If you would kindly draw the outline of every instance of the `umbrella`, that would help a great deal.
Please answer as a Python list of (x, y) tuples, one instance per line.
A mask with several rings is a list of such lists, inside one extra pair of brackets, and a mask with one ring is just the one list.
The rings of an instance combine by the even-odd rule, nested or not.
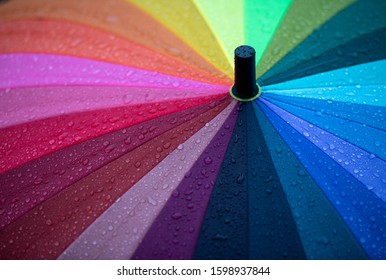
[(386, 2), (381, 0), (327, 0), (225, 1), (186, 0), (182, 1), (122, 0), (103, 1), (69, 0), (12, 0), (0, 2), (0, 115), (0, 259), (386, 259), (386, 175), (385, 130)]

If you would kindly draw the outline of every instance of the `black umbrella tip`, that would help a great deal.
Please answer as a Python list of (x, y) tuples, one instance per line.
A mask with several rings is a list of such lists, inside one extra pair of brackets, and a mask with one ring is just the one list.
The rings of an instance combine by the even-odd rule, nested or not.
[(235, 78), (234, 85), (231, 87), (230, 92), (231, 96), (236, 100), (246, 102), (254, 100), (260, 96), (261, 90), (259, 86), (256, 82), (255, 54), (256, 53), (253, 47), (246, 45), (241, 45), (235, 49), (234, 56), (235, 72)]

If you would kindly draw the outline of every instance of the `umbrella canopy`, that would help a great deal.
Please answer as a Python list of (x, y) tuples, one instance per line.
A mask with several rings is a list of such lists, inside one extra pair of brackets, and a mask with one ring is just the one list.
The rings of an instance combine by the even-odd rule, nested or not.
[(386, 2), (381, 0), (294, 0), (256, 1), (188, 0), (178, 1), (126, 0), (98, 1), (74, 0), (11, 0), (0, 2), (0, 218), (0, 259), (386, 259), (386, 124)]

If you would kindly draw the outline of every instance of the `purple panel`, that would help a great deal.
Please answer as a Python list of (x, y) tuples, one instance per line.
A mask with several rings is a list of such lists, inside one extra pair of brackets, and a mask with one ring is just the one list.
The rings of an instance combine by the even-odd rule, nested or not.
[(133, 256), (133, 259), (191, 259), (193, 255), (206, 209), (220, 168), (231, 137), (237, 116), (237, 106), (211, 142), (198, 159), (196, 163), (186, 175), (184, 179), (174, 192)]

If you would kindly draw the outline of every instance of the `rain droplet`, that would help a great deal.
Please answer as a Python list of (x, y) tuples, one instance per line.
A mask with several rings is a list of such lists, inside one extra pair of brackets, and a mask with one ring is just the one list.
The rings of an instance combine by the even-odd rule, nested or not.
[(213, 161), (211, 157), (209, 156), (208, 156), (204, 159), (204, 163), (207, 165), (210, 165)]
[(34, 180), (34, 184), (37, 185), (41, 184), (43, 181), (43, 179), (42, 178), (38, 178)]
[(272, 194), (272, 189), (267, 189), (264, 191), (268, 194)]
[(131, 140), (132, 141), (130, 136), (128, 137), (124, 140), (124, 143), (128, 145), (131, 144)]
[(178, 219), (182, 218), (182, 214), (178, 212), (177, 212), (173, 214), (172, 217), (172, 218), (177, 220)]
[(241, 184), (245, 179), (245, 175), (244, 174), (241, 174), (237, 177), (237, 181), (235, 181), (239, 184)]
[(119, 121), (120, 119), (119, 118), (115, 116), (116, 117), (111, 117), (109, 120), (110, 123), (115, 123)]
[(115, 145), (113, 144), (112, 144), (108, 146), (104, 149), (105, 153), (109, 153), (115, 149)]
[(180, 150), (184, 149), (184, 145), (183, 144), (179, 144), (177, 148), (179, 150)]
[(156, 200), (151, 197), (148, 197), (147, 199), (148, 203), (154, 206), (156, 206), (158, 204)]
[(268, 176), (265, 180), (264, 178), (264, 182), (266, 183), (274, 181), (274, 178), (272, 176)]
[(47, 219), (46, 221), (46, 225), (51, 226), (53, 223), (51, 219)]

